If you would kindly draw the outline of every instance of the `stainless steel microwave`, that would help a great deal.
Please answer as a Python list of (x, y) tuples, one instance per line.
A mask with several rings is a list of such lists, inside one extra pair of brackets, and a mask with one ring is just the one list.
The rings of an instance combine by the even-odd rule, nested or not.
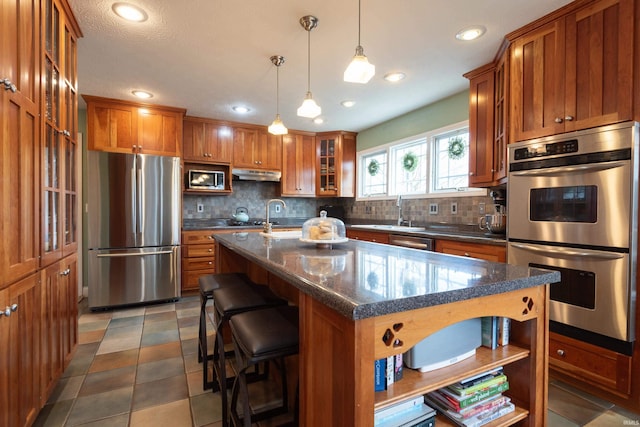
[(221, 171), (200, 170), (190, 169), (188, 171), (188, 188), (198, 190), (225, 190), (225, 172)]

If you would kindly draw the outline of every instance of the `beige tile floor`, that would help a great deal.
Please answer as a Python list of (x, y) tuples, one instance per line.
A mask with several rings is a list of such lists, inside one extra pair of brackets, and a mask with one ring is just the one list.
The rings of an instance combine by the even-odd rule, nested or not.
[[(69, 426), (114, 427), (155, 427), (161, 426), (183, 427), (221, 426), (220, 394), (202, 390), (201, 366), (197, 361), (197, 344), (199, 309), (198, 297), (188, 297), (177, 302), (91, 313), (81, 307), (79, 321), (79, 344), (75, 356), (36, 421), (35, 426), (56, 427)], [(631, 413), (600, 399), (584, 394), (558, 381), (551, 381), (549, 389), (549, 427), (555, 427), (640, 425), (640, 415)]]

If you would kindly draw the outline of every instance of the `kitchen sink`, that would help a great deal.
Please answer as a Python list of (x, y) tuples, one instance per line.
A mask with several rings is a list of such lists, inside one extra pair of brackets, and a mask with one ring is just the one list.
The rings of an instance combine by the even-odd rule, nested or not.
[(399, 231), (424, 231), (426, 227), (403, 226), (395, 225), (370, 224), (372, 225), (352, 225), (353, 228), (361, 228), (378, 230)]
[(260, 236), (261, 235), (268, 238), (279, 239), (292, 239), (301, 238), (302, 234), (301, 230), (293, 230), (291, 231), (274, 231), (270, 233), (260, 232)]

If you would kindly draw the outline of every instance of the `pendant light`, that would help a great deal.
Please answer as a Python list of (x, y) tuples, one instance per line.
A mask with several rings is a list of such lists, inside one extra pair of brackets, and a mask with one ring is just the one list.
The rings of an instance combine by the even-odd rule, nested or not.
[(302, 104), (297, 110), (297, 115), (303, 117), (311, 118), (313, 119), (321, 114), (321, 107), (314, 101), (310, 88), (310, 31), (315, 28), (319, 22), (317, 18), (310, 15), (301, 17), (299, 23), (308, 33), (308, 89)]
[(284, 125), (280, 117), (279, 110), (279, 67), (285, 62), (285, 58), (283, 56), (275, 55), (270, 57), (271, 62), (276, 66), (277, 77), (276, 94), (276, 116), (273, 122), (268, 128), (268, 132), (274, 135), (281, 135), (288, 134), (288, 129)]
[(360, 43), (361, 23), (361, 1), (358, 0), (358, 44), (356, 48), (355, 55), (345, 71), (343, 78), (345, 82), (349, 82), (366, 84), (375, 74), (375, 66), (369, 63), (367, 58), (364, 54), (363, 48)]

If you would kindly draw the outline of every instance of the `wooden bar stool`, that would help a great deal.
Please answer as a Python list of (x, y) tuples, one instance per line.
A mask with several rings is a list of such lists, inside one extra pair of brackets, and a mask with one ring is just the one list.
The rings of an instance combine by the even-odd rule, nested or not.
[(277, 306), (286, 306), (287, 301), (277, 296), (266, 286), (253, 284), (245, 286), (230, 286), (217, 289), (213, 291), (214, 309), (214, 319), (215, 339), (213, 364), (214, 370), (213, 383), (213, 391), (221, 390), (223, 426), (228, 426), (228, 405), (227, 390), (231, 388), (234, 378), (226, 375), (226, 358), (224, 334), (224, 328), (232, 317), (239, 314)]
[(206, 327), (207, 321), (206, 306), (208, 301), (213, 299), (213, 290), (233, 286), (256, 286), (244, 273), (220, 273), (218, 274), (207, 274), (199, 277), (199, 289), (201, 306), (198, 342), (198, 363), (203, 362), (203, 391), (213, 387), (213, 381), (208, 381), (208, 360), (212, 360), (216, 354), (208, 354), (207, 328)]
[[(237, 426), (251, 427), (252, 423), (286, 413), (289, 409), (285, 357), (297, 354), (299, 350), (298, 308), (294, 306), (279, 306), (277, 307), (242, 313), (232, 317), (229, 322), (234, 348), (237, 373), (232, 390), (230, 410), (230, 425)], [(247, 382), (247, 369), (262, 363), (271, 363), (276, 365), (281, 374), (282, 406), (251, 414)], [(242, 417), (237, 413), (238, 398), (242, 407)]]

